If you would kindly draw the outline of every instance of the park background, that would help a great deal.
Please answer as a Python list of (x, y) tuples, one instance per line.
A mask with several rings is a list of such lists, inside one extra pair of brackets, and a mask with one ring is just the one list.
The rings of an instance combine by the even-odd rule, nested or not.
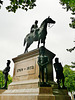
[[(24, 48), (23, 45), (23, 44), (25, 36), (30, 32), (30, 29), (32, 25), (35, 21), (36, 20), (38, 20), (38, 25), (39, 27), (43, 20), (49, 16), (54, 20), (56, 21), (56, 24), (51, 28), (48, 27), (47, 30), (48, 32), (46, 40), (46, 48), (52, 52), (56, 54), (56, 57), (59, 57), (60, 61), (64, 67), (65, 64), (71, 65), (71, 62), (73, 62), (75, 58), (75, 51), (74, 51), (71, 53), (65, 50), (74, 46), (75, 45), (73, 41), (75, 40), (75, 30), (69, 27), (69, 23), (71, 22), (70, 17), (72, 16), (70, 11), (66, 12), (66, 10), (62, 9), (62, 7), (59, 2), (59, 0), (37, 0), (36, 3), (37, 6), (32, 9), (33, 10), (28, 10), (27, 12), (23, 10), (17, 10), (16, 13), (11, 12), (7, 13), (9, 12), (4, 8), (8, 5), (9, 1), (7, 0), (5, 0), (3, 5), (0, 11), (0, 70), (2, 70), (6, 67), (6, 63), (7, 59), (11, 60), (11, 68), (10, 73), (11, 77), (13, 74), (14, 62), (13, 64), (12, 58), (13, 58), (19, 55), (24, 53), (25, 46)], [(37, 48), (37, 42), (34, 42), (29, 49), (29, 51), (30, 51)]]

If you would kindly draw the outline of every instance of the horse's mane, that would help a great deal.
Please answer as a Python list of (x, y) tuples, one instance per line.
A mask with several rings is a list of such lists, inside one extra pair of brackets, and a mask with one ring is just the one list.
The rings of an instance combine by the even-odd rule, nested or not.
[(40, 27), (44, 24), (47, 19), (47, 18), (41, 23)]

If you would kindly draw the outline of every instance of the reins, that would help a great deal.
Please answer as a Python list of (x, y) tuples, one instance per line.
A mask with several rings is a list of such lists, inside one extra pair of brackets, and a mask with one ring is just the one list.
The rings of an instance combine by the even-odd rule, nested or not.
[(51, 23), (50, 24), (49, 22), (48, 27), (51, 28), (55, 25), (54, 24), (51, 26), (50, 27)]

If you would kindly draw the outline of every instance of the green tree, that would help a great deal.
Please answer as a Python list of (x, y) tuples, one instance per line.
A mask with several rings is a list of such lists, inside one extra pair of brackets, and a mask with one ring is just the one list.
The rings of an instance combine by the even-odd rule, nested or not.
[[(75, 46), (69, 49), (65, 49), (71, 53), (74, 49), (75, 51)], [(72, 64), (72, 68), (75, 68), (75, 62), (71, 62)], [(74, 42), (75, 42), (75, 41), (74, 40)]]
[[(9, 11), (7, 12), (11, 12), (11, 11), (15, 13), (18, 8), (20, 8), (27, 11), (29, 9), (33, 9), (34, 7), (35, 6), (36, 6), (35, 2), (37, 1), (35, 0), (8, 0), (10, 1), (10, 5), (9, 5), (5, 8)], [(3, 0), (0, 0), (0, 7), (1, 9), (1, 5), (4, 3)]]
[(74, 49), (75, 51), (75, 46), (69, 49), (66, 49), (67, 51), (72, 52)]
[(1, 70), (0, 71), (0, 88), (3, 87), (4, 83), (4, 76)]
[(71, 96), (72, 94), (72, 92), (75, 91), (75, 71), (70, 68), (73, 66), (65, 65), (64, 67), (63, 74), (64, 72), (65, 82), (65, 86), (66, 86), (68, 91), (71, 92)]
[(71, 62), (72, 64), (72, 68), (75, 68), (75, 62)]
[[(4, 86), (5, 82), (4, 75), (0, 69), (0, 88), (2, 88)], [(8, 74), (8, 79), (7, 88), (8, 86), (12, 81), (12, 77), (9, 75)]]
[(62, 5), (65, 10), (66, 8), (66, 11), (70, 11), (69, 10), (73, 13), (71, 14), (74, 15), (74, 17), (71, 17), (72, 22), (68, 25), (72, 28), (75, 28), (75, 4), (75, 0), (60, 0), (60, 4)]

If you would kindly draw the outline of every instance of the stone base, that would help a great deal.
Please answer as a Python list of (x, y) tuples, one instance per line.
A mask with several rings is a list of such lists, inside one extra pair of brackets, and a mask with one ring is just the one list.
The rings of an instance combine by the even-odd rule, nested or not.
[(64, 90), (52, 89), (52, 87), (41, 87), (37, 88), (25, 89), (19, 89), (7, 90), (2, 93), (1, 95), (0, 93), (0, 100), (71, 100), (67, 93), (67, 90)]
[(7, 89), (0, 89), (0, 94), (1, 94)]
[(19, 89), (27, 89), (34, 88), (38, 88), (38, 85), (39, 79), (34, 79), (25, 81), (12, 82), (10, 85), (9, 83), (8, 90)]
[(0, 100), (71, 100), (70, 97), (66, 96), (60, 96), (62, 95), (58, 96), (51, 95), (49, 94), (50, 95), (46, 94), (48, 95), (39, 94), (41, 95), (36, 94), (38, 95), (33, 95), (29, 94), (31, 95), (27, 94), (23, 94), (25, 95), (19, 94), (20, 95), (15, 94), (13, 95), (4, 95), (0, 97)]
[[(71, 100), (69, 96), (68, 95), (67, 90), (62, 89), (62, 90), (57, 89), (57, 85), (58, 84), (54, 83), (53, 78), (53, 72), (52, 59), (54, 58), (55, 54), (50, 51), (46, 49), (45, 51), (45, 55), (48, 56), (49, 60), (49, 64), (47, 65), (48, 83), (50, 84), (45, 83), (47, 84), (39, 84), (39, 82), (42, 78), (41, 76), (39, 80), (39, 67), (37, 62), (38, 60), (39, 53), (39, 49), (37, 49), (32, 51), (31, 51), (27, 53), (20, 55), (15, 58), (13, 58), (14, 64), (13, 82), (8, 86), (8, 90), (0, 90), (0, 100)], [(46, 81), (46, 76), (45, 79)], [(40, 73), (42, 73), (41, 71)], [(41, 75), (42, 77), (42, 74)]]

